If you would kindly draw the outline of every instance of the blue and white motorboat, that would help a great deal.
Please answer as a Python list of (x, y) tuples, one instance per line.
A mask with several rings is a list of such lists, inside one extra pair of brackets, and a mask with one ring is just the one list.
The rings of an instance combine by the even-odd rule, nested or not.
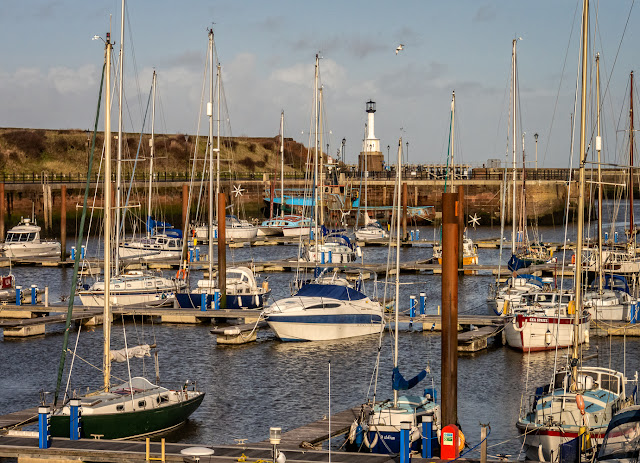
[(635, 309), (638, 300), (630, 295), (630, 289), (625, 277), (617, 275), (606, 274), (602, 276), (603, 280), (601, 289), (597, 278), (591, 284), (589, 290), (585, 292), (584, 299), (584, 305), (591, 315), (592, 319), (598, 320), (619, 321), (631, 321), (632, 317), (637, 317)]
[[(263, 281), (261, 285), (258, 285), (254, 272), (248, 267), (231, 267), (226, 269), (226, 306), (220, 308), (231, 309), (262, 309), (270, 296), (271, 292), (267, 281)], [(201, 308), (204, 301), (206, 307), (212, 307), (214, 303), (214, 299), (219, 290), (217, 281), (213, 279), (203, 278), (197, 282), (197, 287), (189, 291), (176, 294), (176, 299), (180, 307), (189, 309), (194, 308)]]
[(269, 326), (280, 339), (286, 341), (326, 341), (380, 333), (384, 326), (384, 317), (383, 308), (379, 302), (372, 300), (360, 290), (350, 287), (344, 279), (328, 284), (312, 283), (303, 285), (295, 295), (274, 302), (264, 313)]
[(305, 245), (302, 250), (300, 259), (301, 261), (319, 263), (323, 264), (328, 263), (346, 263), (355, 262), (357, 257), (361, 256), (361, 248), (351, 241), (346, 235), (339, 233), (331, 233), (325, 237), (322, 241), (318, 240)]

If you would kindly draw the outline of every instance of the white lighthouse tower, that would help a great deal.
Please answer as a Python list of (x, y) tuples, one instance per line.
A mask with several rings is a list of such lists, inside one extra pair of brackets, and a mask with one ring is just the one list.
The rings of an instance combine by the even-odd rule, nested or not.
[(366, 103), (367, 125), (366, 137), (363, 143), (363, 147), (359, 157), (359, 171), (379, 172), (383, 170), (383, 163), (384, 157), (380, 149), (380, 140), (375, 137), (375, 121), (376, 103), (371, 100)]

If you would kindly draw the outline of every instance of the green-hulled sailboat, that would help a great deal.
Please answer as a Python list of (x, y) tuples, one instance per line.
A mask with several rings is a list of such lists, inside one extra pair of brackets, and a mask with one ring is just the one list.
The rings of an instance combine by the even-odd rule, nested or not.
[[(98, 435), (107, 439), (129, 439), (167, 431), (180, 425), (196, 410), (203, 400), (205, 393), (195, 390), (187, 390), (186, 386), (177, 390), (172, 390), (153, 384), (143, 377), (135, 377), (117, 387), (111, 387), (110, 381), (112, 360), (128, 361), (128, 358), (149, 355), (150, 346), (144, 345), (112, 352), (110, 348), (111, 315), (110, 298), (111, 235), (107, 231), (104, 235), (104, 292), (104, 348), (103, 367), (104, 385), (100, 391), (80, 397), (82, 435), (87, 437), (93, 435)], [(110, 72), (112, 44), (108, 33), (106, 42), (105, 63), (105, 100), (105, 134), (104, 211), (111, 211), (111, 145), (110, 98)], [(70, 408), (68, 403), (54, 411), (50, 419), (50, 434), (55, 437), (68, 437), (70, 433)], [(56, 400), (68, 337), (70, 319), (68, 319), (56, 393)], [(76, 256), (74, 279), (69, 306), (72, 308), (78, 263)], [(110, 230), (111, 214), (104, 215), (104, 230)], [(85, 226), (83, 214), (81, 229)]]

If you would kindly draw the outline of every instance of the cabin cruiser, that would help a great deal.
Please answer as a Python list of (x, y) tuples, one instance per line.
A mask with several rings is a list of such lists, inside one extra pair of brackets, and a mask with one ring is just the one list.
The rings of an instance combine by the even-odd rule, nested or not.
[(40, 235), (41, 227), (37, 225), (28, 218), (21, 218), (20, 223), (9, 230), (4, 243), (0, 247), (3, 256), (11, 258), (17, 258), (22, 259), (46, 257), (60, 257), (61, 253), (61, 244), (57, 241), (45, 241), (41, 240)]
[(127, 241), (121, 244), (118, 249), (118, 254), (120, 258), (124, 260), (131, 259), (137, 259), (145, 261), (170, 260), (180, 260), (182, 255), (182, 241), (181, 237), (175, 235), (161, 234), (156, 234), (145, 238)]

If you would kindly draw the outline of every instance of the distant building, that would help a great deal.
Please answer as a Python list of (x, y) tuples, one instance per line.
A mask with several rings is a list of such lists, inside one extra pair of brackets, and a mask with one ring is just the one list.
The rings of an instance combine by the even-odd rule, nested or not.
[(374, 129), (374, 114), (376, 110), (376, 103), (370, 100), (370, 101), (366, 103), (366, 111), (368, 115), (367, 128), (367, 136), (363, 144), (363, 148), (359, 155), (358, 162), (358, 171), (363, 172), (367, 171), (372, 172), (379, 172), (383, 171), (384, 165), (384, 156), (380, 149), (380, 140), (375, 138)]
[(494, 169), (500, 169), (501, 167), (501, 160), (499, 159), (494, 159), (488, 159), (487, 162), (487, 168)]

